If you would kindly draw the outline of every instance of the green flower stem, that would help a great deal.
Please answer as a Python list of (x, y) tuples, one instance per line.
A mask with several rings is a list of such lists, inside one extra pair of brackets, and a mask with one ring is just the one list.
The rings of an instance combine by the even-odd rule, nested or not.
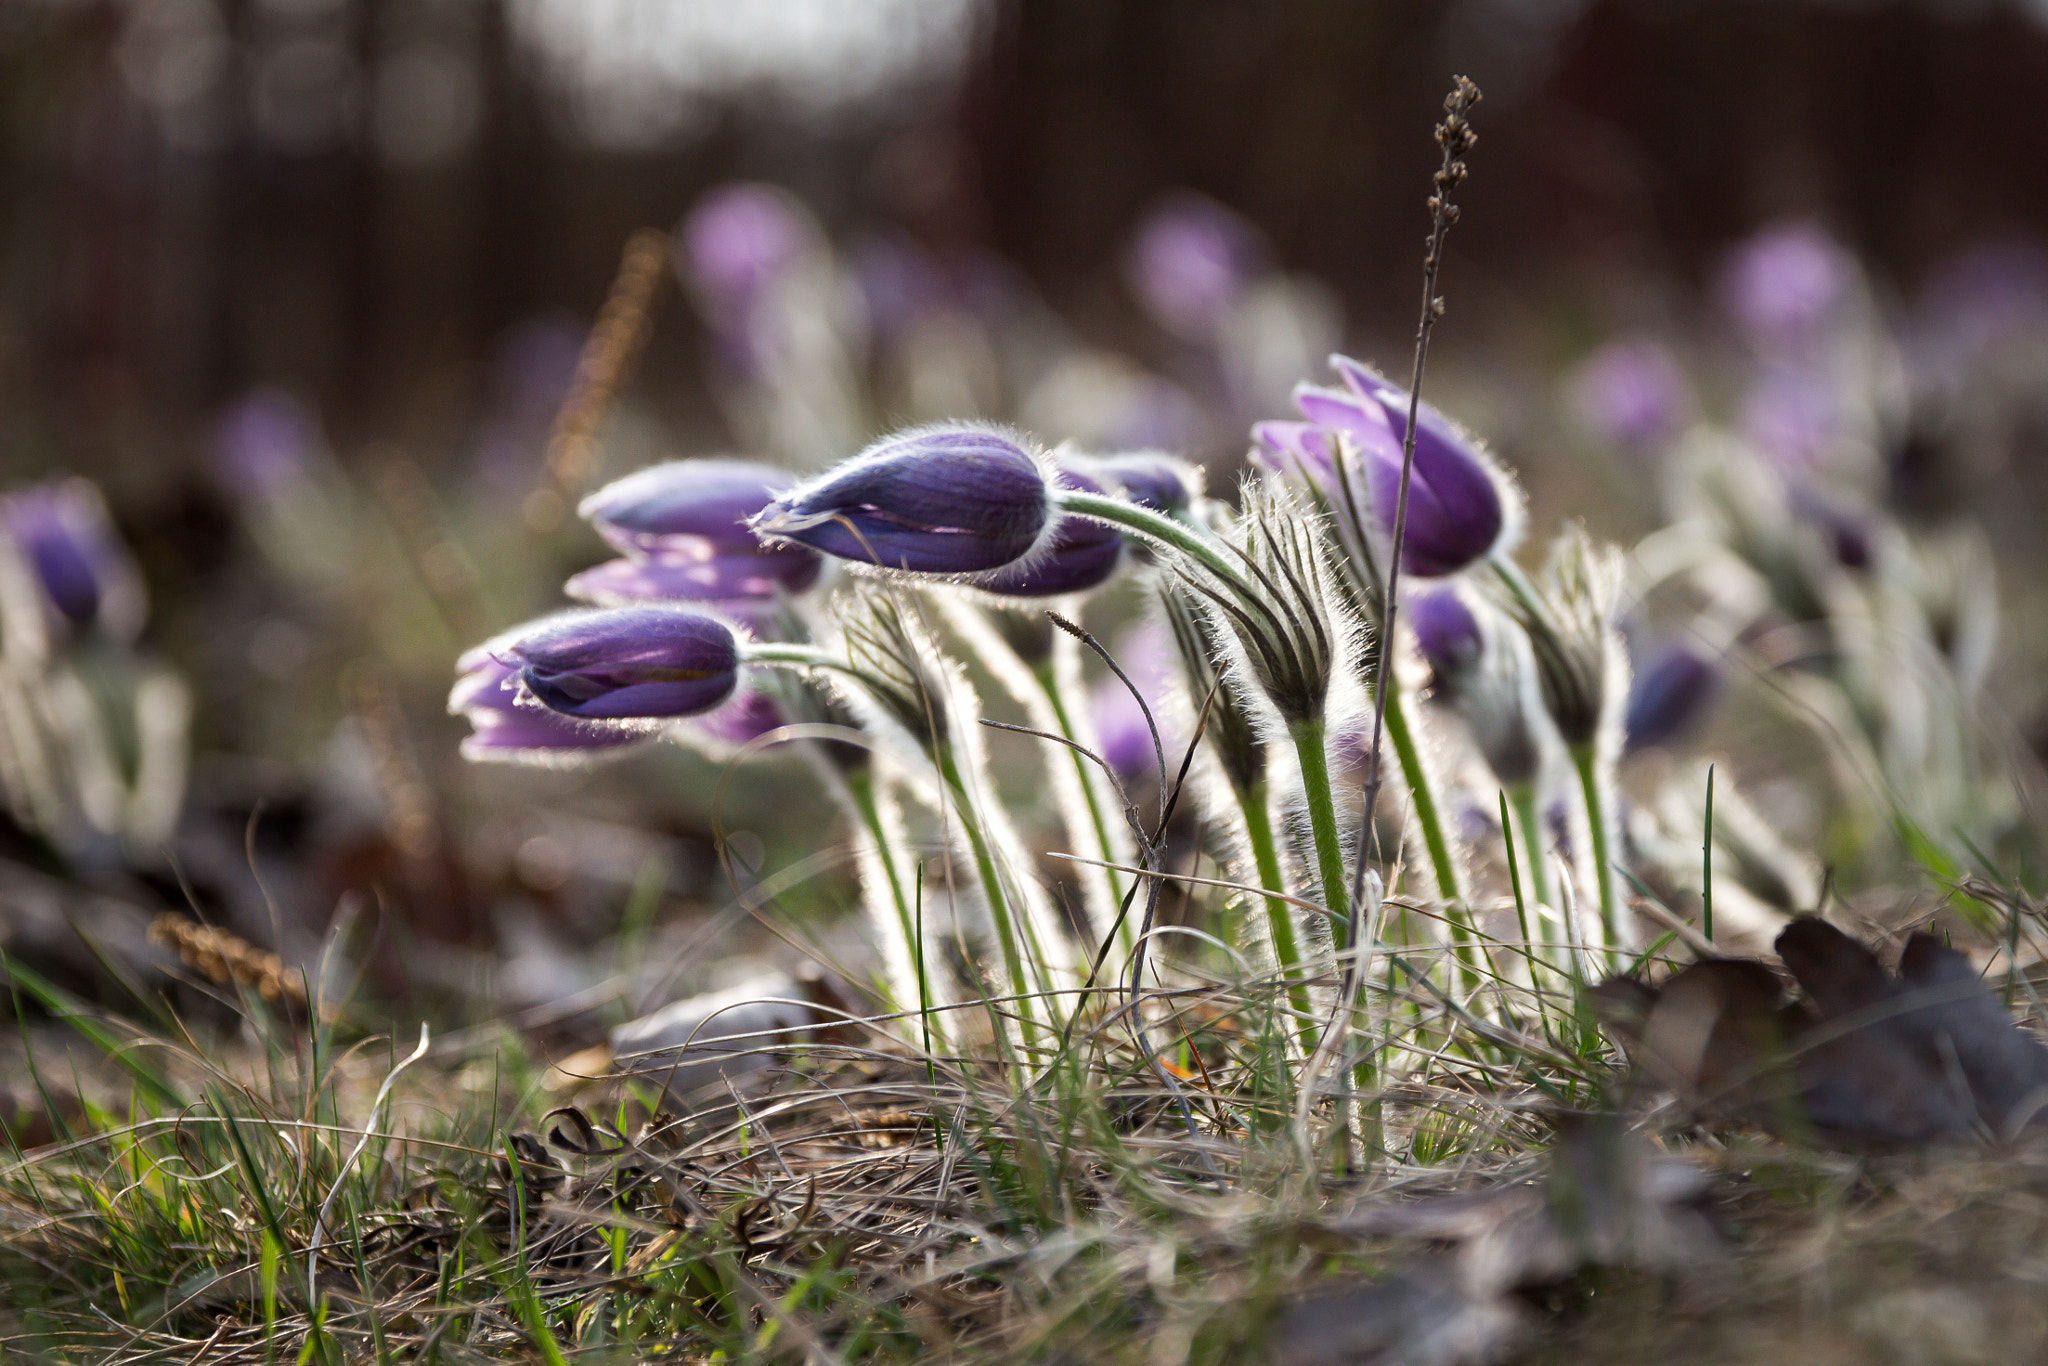
[[(1309, 988), (1302, 978), (1302, 961), (1295, 921), (1296, 909), (1278, 898), (1266, 898), (1267, 924), (1275, 956), (1283, 977), (1289, 980), (1288, 995), (1302, 1032), (1303, 1047), (1312, 1049), (1316, 1038)], [(1268, 890), (1285, 890), (1271, 817), (1267, 785), (1262, 780), (1240, 796), (1247, 834), (1259, 885)]]
[(1045, 1027), (1041, 1002), (1034, 993), (1037, 988), (1027, 964), (1043, 962), (1043, 955), (1022, 939), (1030, 937), (1028, 924), (1021, 938), (997, 860), (980, 823), (951, 744), (942, 741), (933, 746), (932, 757), (950, 793), (958, 822), (967, 839), (979, 879), (997, 931), (1004, 972), (1018, 1012), (1027, 1022), (1026, 1039), (1033, 1042)]
[(1401, 700), (1401, 690), (1390, 669), (1386, 680), (1384, 718), (1387, 735), (1392, 744), (1409, 788), (1415, 811), (1433, 867), (1440, 897), (1447, 902), (1460, 903), (1462, 898), (1457, 872), (1441, 822), (1437, 805)]
[[(1073, 767), (1085, 802), (1086, 829), (1093, 834), (1095, 846), (1089, 853), (1103, 862), (1122, 862), (1122, 851), (1114, 839), (1101, 798), (1101, 774), (1092, 761), (1073, 749), (1062, 747)], [(1039, 684), (1052, 717), (1057, 723), (1057, 733), (1070, 740), (1078, 740), (1052, 664), (1050, 664), (1030, 671)], [(1119, 956), (1127, 956), (1135, 946), (1137, 929), (1133, 917), (1127, 915), (1115, 929)], [(1126, 890), (1125, 875), (1113, 869), (1101, 869), (1109, 889), (1111, 907), (1121, 906)], [(1054, 643), (1056, 651), (1061, 640), (1072, 640), (1062, 632)], [(1097, 926), (1097, 933), (1108, 933), (1110, 925)], [(1091, 952), (1100, 945), (1090, 945)]]
[(1515, 820), (1520, 824), (1531, 900), (1541, 906), (1554, 907), (1536, 788), (1532, 781), (1513, 785), (1508, 792)]
[[(930, 1049), (931, 1027), (931, 1000), (928, 976), (929, 957), (919, 931), (915, 909), (907, 897), (887, 823), (883, 819), (873, 773), (866, 769), (857, 769), (843, 775), (850, 805), (875, 847), (878, 862), (887, 883), (891, 904), (915, 975), (916, 1007), (923, 1025), (927, 1053)], [(892, 1000), (889, 1004), (896, 1009), (906, 1009), (910, 1003)]]
[(1572, 754), (1579, 777), (1590, 831), (1592, 854), (1595, 861), (1601, 920), (1610, 963), (1620, 943), (1618, 889), (1610, 851), (1604, 798), (1598, 772), (1598, 761), (1594, 744), (1573, 746)]
[(1226, 582), (1238, 585), (1249, 594), (1257, 591), (1246, 575), (1242, 561), (1234, 559), (1227, 546), (1192, 526), (1118, 498), (1075, 490), (1055, 489), (1052, 501), (1063, 511), (1104, 521), (1153, 545), (1170, 549), (1199, 562)]
[(1319, 716), (1291, 723), (1290, 732), (1299, 758), (1306, 807), (1324, 903), (1332, 918), (1333, 933), (1340, 949), (1349, 948), (1348, 887), (1326, 756), (1326, 724)]

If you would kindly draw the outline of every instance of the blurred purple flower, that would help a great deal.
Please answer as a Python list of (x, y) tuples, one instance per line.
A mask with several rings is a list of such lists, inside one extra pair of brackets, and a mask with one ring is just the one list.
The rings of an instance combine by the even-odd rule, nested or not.
[(779, 705), (769, 694), (751, 688), (742, 690), (722, 705), (689, 721), (687, 727), (720, 747), (740, 748), (788, 724)]
[(1093, 473), (1107, 476), (1130, 501), (1156, 512), (1172, 514), (1186, 511), (1202, 490), (1202, 475), (1199, 469), (1177, 458), (1156, 451), (1140, 451), (1095, 458), (1086, 467)]
[(1701, 720), (1710, 708), (1720, 689), (1720, 671), (1716, 662), (1685, 641), (1672, 641), (1653, 653), (1633, 679), (1624, 712), (1625, 752), (1666, 745)]
[(864, 316), (871, 341), (890, 345), (901, 340), (919, 320), (946, 306), (948, 289), (940, 269), (919, 244), (901, 235), (863, 237), (849, 249), (851, 271), (862, 298)]
[[(1169, 767), (1176, 767), (1186, 740), (1178, 735), (1169, 701), (1177, 668), (1172, 640), (1163, 626), (1149, 620), (1120, 633), (1111, 652), (1143, 696), (1157, 725)], [(1101, 680), (1089, 690), (1089, 707), (1105, 761), (1126, 784), (1153, 771), (1156, 766), (1153, 738), (1137, 700), (1121, 681), (1112, 676)]]
[(1670, 351), (1651, 339), (1616, 341), (1598, 349), (1576, 368), (1569, 383), (1573, 411), (1588, 428), (1610, 442), (1635, 450), (1654, 447), (1675, 433), (1690, 403), (1686, 384)]
[(751, 307), (763, 291), (802, 256), (808, 234), (803, 210), (786, 191), (765, 184), (739, 183), (717, 187), (703, 196), (685, 217), (679, 233), (679, 270), (719, 315), (734, 319)]
[(1782, 223), (1762, 230), (1739, 244), (1730, 254), (1721, 277), (1721, 299), (1728, 314), (1755, 340), (1769, 344), (1798, 340), (1812, 333), (1842, 302), (1856, 278), (1856, 266), (1846, 252), (1820, 225), (1812, 223)]
[(622, 748), (649, 740), (648, 732), (595, 724), (582, 724), (542, 707), (518, 704), (517, 668), (492, 656), (488, 645), (466, 653), (457, 665), (460, 675), (447, 701), (450, 713), (465, 716), (474, 732), (463, 740), (460, 753), (473, 761), (506, 760), (533, 762), (568, 761), (585, 754)]
[[(1255, 457), (1268, 468), (1303, 479), (1317, 487), (1340, 513), (1345, 509), (1334, 467), (1339, 435), (1349, 440), (1363, 463), (1363, 497), (1380, 533), (1391, 535), (1398, 501), (1409, 395), (1359, 362), (1337, 355), (1331, 362), (1347, 383), (1345, 391), (1301, 385), (1294, 396), (1306, 423), (1263, 422), (1254, 426)], [(1453, 574), (1505, 547), (1515, 533), (1518, 509), (1504, 475), (1435, 408), (1420, 405), (1402, 569), (1421, 578)]]
[(670, 606), (634, 606), (571, 612), (537, 622), (516, 636), (496, 643), (489, 653), (502, 663), (517, 667), (522, 688), (552, 711), (590, 720), (650, 719), (692, 715), (712, 709), (731, 695), (738, 681), (739, 649), (734, 630), (716, 619)]
[(1405, 619), (1415, 634), (1422, 654), (1439, 680), (1451, 680), (1467, 675), (1479, 661), (1485, 647), (1484, 638), (1477, 619), (1458, 593), (1448, 588), (1415, 595), (1406, 605)]
[(141, 577), (115, 529), (98, 488), (88, 480), (77, 478), (28, 487), (0, 496), (0, 529), (13, 543), (33, 577), (51, 616), (80, 628), (91, 626), (116, 640), (132, 640), (140, 631), (148, 610)]
[(214, 447), (214, 474), (224, 489), (239, 501), (262, 504), (274, 500), (304, 481), (323, 444), (315, 418), (295, 397), (279, 389), (261, 387), (227, 407), (216, 428)]
[(796, 481), (787, 471), (764, 464), (740, 460), (694, 459), (654, 464), (610, 483), (582, 500), (577, 512), (614, 546), (628, 555), (705, 554), (758, 551), (761, 543), (745, 524)]
[(770, 598), (779, 592), (800, 593), (814, 585), (822, 572), (822, 559), (804, 546), (789, 546), (746, 553), (697, 557), (675, 553), (609, 560), (570, 577), (563, 591), (576, 600), (607, 606), (659, 601), (727, 602), (750, 598)]
[(1243, 295), (1264, 254), (1257, 230), (1237, 213), (1208, 198), (1187, 192), (1171, 196), (1151, 210), (1134, 235), (1123, 262), (1126, 278), (1139, 301), (1164, 329), (1188, 340), (1205, 341)]
[(1915, 312), (1916, 350), (1940, 352), (1953, 364), (2012, 339), (2036, 334), (2048, 324), (2048, 251), (2040, 242), (2022, 237), (1980, 243), (1949, 257), (1936, 266), (1921, 289)]
[(749, 524), (769, 544), (796, 542), (844, 559), (921, 573), (972, 573), (999, 568), (1025, 557), (1043, 537), (1052, 515), (1046, 474), (1015, 435), (991, 426), (949, 424), (915, 428), (885, 437), (854, 458), (778, 498)]
[(1788, 364), (1767, 366), (1743, 398), (1740, 425), (1752, 444), (1782, 469), (1802, 472), (1819, 466), (1842, 432), (1846, 415), (1834, 380), (1808, 367)]

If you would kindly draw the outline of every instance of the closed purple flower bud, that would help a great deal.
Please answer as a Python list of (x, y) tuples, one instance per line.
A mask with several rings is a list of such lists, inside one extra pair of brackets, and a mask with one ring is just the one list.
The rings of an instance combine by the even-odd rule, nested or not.
[(1097, 474), (1107, 476), (1130, 501), (1154, 511), (1169, 515), (1185, 511), (1201, 492), (1202, 478), (1199, 470), (1183, 461), (1158, 452), (1134, 452), (1097, 458), (1089, 462), (1088, 469)]
[[(1061, 516), (1043, 547), (1027, 558), (964, 580), (974, 587), (993, 594), (1020, 597), (1053, 597), (1094, 589), (1114, 575), (1120, 562), (1124, 537), (1112, 527), (1089, 518)], [(1096, 494), (1106, 493), (1099, 481), (1068, 469), (1061, 469), (1057, 477), (1060, 486)]]
[(1484, 639), (1477, 619), (1457, 592), (1446, 589), (1418, 595), (1406, 604), (1405, 618), (1416, 636), (1421, 652), (1440, 682), (1448, 682), (1466, 675), (1478, 662), (1484, 650)]
[(567, 762), (582, 754), (622, 748), (648, 740), (647, 732), (603, 725), (579, 723), (541, 707), (518, 705), (517, 668), (489, 654), (492, 645), (468, 652), (457, 664), (461, 674), (449, 697), (449, 713), (464, 715), (474, 732), (463, 740), (460, 752), (466, 759), (536, 762)]
[(823, 568), (820, 556), (804, 547), (790, 546), (705, 557), (665, 554), (608, 561), (578, 573), (567, 581), (564, 591), (572, 598), (602, 606), (664, 601), (718, 602), (774, 596), (779, 590), (798, 594), (815, 584)]
[(780, 706), (768, 693), (750, 689), (741, 692), (719, 707), (688, 722), (688, 727), (719, 747), (740, 748), (788, 724)]
[(706, 459), (673, 461), (650, 466), (613, 482), (584, 499), (577, 512), (624, 554), (650, 556), (668, 553), (742, 552), (759, 551), (759, 541), (745, 525), (795, 481), (785, 470), (749, 461)]
[(1640, 339), (1612, 343), (1591, 354), (1575, 371), (1570, 384), (1573, 406), (1581, 422), (1604, 439), (1636, 451), (1651, 447), (1671, 436), (1679, 425), (1688, 403), (1685, 383), (1669, 351), (1652, 340)]
[(1676, 640), (1660, 649), (1635, 675), (1626, 702), (1624, 717), (1625, 752), (1665, 745), (1705, 716), (1719, 690), (1720, 674), (1713, 661), (1692, 646)]
[(796, 542), (844, 559), (920, 573), (959, 574), (992, 570), (1023, 558), (1039, 544), (1053, 518), (1046, 473), (1015, 436), (992, 427), (947, 425), (916, 428), (884, 438), (834, 470), (783, 494), (749, 524), (769, 543)]
[[(1502, 479), (1491, 462), (1436, 409), (1427, 403), (1419, 404), (1402, 569), (1422, 577), (1450, 575), (1494, 553), (1511, 537), (1516, 519)], [(1375, 409), (1384, 420), (1391, 446), (1377, 421), (1354, 416), (1331, 391), (1309, 390), (1297, 394), (1297, 404), (1312, 422), (1353, 435), (1366, 459), (1368, 493), (1376, 515), (1387, 529), (1392, 529), (1400, 484), (1401, 448), (1406, 436), (1410, 394), (1363, 364), (1340, 355), (1330, 361), (1369, 414)]]
[(140, 577), (113, 527), (100, 491), (86, 479), (74, 478), (55, 483), (30, 487), (0, 497), (0, 531), (10, 537), (36, 583), (51, 614), (79, 627), (91, 625), (118, 639), (131, 639), (141, 628), (147, 607)]
[(501, 661), (518, 667), (521, 685), (547, 708), (571, 716), (597, 720), (652, 719), (692, 715), (710, 710), (731, 695), (738, 680), (739, 648), (732, 629), (716, 619), (671, 607), (640, 606), (572, 612), (547, 620), (493, 652)]
[(1139, 300), (1161, 326), (1181, 337), (1196, 341), (1205, 340), (1242, 296), (1262, 254), (1257, 231), (1237, 214), (1214, 201), (1194, 194), (1179, 194), (1159, 205), (1138, 229), (1125, 259), (1126, 277)]

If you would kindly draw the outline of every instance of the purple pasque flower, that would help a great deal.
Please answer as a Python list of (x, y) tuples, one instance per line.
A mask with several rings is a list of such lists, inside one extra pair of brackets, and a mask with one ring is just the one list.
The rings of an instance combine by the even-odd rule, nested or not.
[(503, 761), (537, 763), (570, 763), (583, 756), (628, 747), (650, 739), (648, 731), (579, 722), (537, 705), (519, 705), (518, 668), (494, 656), (495, 642), (468, 652), (457, 662), (459, 677), (449, 696), (448, 710), (469, 720), (474, 731), (460, 744), (462, 757), (475, 761)]
[(642, 605), (568, 612), (538, 622), (490, 650), (494, 658), (517, 669), (521, 688), (549, 710), (588, 720), (660, 719), (703, 713), (725, 701), (738, 685), (739, 641), (732, 627), (714, 618), (670, 605)]
[[(1294, 396), (1305, 423), (1263, 422), (1254, 426), (1255, 456), (1270, 468), (1307, 480), (1342, 512), (1349, 500), (1341, 496), (1337, 465), (1341, 442), (1355, 452), (1363, 470), (1363, 498), (1381, 533), (1392, 534), (1399, 497), (1409, 394), (1356, 360), (1334, 355), (1332, 363), (1347, 384), (1342, 390), (1302, 385)], [(1419, 409), (1402, 564), (1403, 572), (1420, 577), (1451, 575), (1507, 547), (1519, 528), (1519, 504), (1504, 473), (1432, 406), (1423, 403)]]
[(1158, 767), (1152, 730), (1145, 720), (1148, 709), (1160, 732), (1161, 748), (1173, 766), (1186, 742), (1170, 702), (1177, 667), (1173, 641), (1161, 622), (1147, 620), (1121, 632), (1111, 652), (1144, 699), (1144, 707), (1122, 680), (1112, 675), (1097, 682), (1089, 689), (1088, 704), (1103, 758), (1118, 777), (1128, 781), (1151, 773)]
[(0, 497), (0, 533), (10, 539), (30, 572), (50, 615), (77, 628), (92, 627), (115, 639), (130, 640), (141, 630), (147, 611), (142, 580), (114, 527), (99, 489), (87, 479), (76, 477), (20, 489)]
[(1418, 647), (1441, 685), (1468, 675), (1481, 659), (1485, 649), (1485, 638), (1477, 619), (1462, 597), (1454, 590), (1442, 589), (1416, 595), (1404, 605), (1403, 618), (1417, 637)]
[(1835, 311), (1855, 283), (1856, 267), (1844, 249), (1821, 226), (1807, 221), (1769, 226), (1738, 245), (1729, 256), (1720, 280), (1721, 301), (1731, 317), (1753, 338), (1764, 343), (1784, 343), (1808, 336)]
[(1024, 558), (1038, 546), (1054, 520), (1047, 473), (1019, 435), (990, 425), (946, 424), (915, 428), (883, 438), (852, 459), (777, 498), (748, 524), (768, 544), (798, 543), (843, 559), (919, 573), (964, 574), (992, 570)]
[[(982, 591), (1002, 596), (1041, 598), (1084, 592), (1101, 585), (1114, 575), (1121, 562), (1124, 538), (1115, 528), (1089, 518), (1063, 515), (1058, 518), (1049, 537), (1030, 555), (993, 570), (969, 577), (962, 581)], [(1061, 464), (1055, 477), (1059, 487), (1100, 495), (1108, 492), (1103, 482), (1073, 468), (1080, 461), (1070, 460)]]
[(767, 693), (753, 688), (741, 690), (726, 702), (713, 710), (690, 719), (687, 725), (691, 732), (720, 750), (738, 749), (787, 725), (788, 721), (776, 700)]
[(759, 552), (759, 541), (745, 524), (796, 482), (787, 470), (747, 460), (693, 459), (666, 462), (646, 467), (606, 485), (580, 502), (577, 515), (592, 523), (602, 536), (624, 554), (650, 557), (668, 553), (703, 557), (706, 553)]
[(1654, 447), (1672, 436), (1683, 421), (1690, 403), (1686, 382), (1669, 350), (1649, 337), (1611, 342), (1592, 353), (1575, 369), (1569, 382), (1570, 400), (1577, 417), (1593, 432), (1616, 445), (1638, 451)]
[(801, 593), (815, 584), (822, 572), (822, 559), (804, 546), (758, 547), (751, 553), (702, 555), (666, 554), (609, 560), (572, 576), (564, 586), (569, 597), (605, 607), (664, 601), (723, 603), (755, 598), (773, 598), (778, 592)]
[(1701, 650), (1682, 640), (1670, 641), (1656, 651), (1634, 675), (1624, 708), (1624, 752), (1666, 745), (1704, 717), (1720, 691), (1721, 675), (1716, 662)]
[(786, 191), (761, 183), (736, 183), (715, 188), (702, 197), (685, 217), (679, 232), (677, 265), (687, 280), (702, 293), (714, 311), (729, 317), (743, 314), (770, 285), (794, 265), (805, 250), (808, 231), (803, 210)]
[(1238, 214), (1211, 199), (1190, 192), (1171, 196), (1153, 209), (1135, 233), (1124, 260), (1125, 276), (1142, 305), (1162, 327), (1178, 336), (1195, 341), (1206, 340), (1243, 295), (1264, 254), (1257, 230)]
[(1169, 515), (1185, 512), (1202, 493), (1203, 479), (1201, 470), (1178, 458), (1157, 451), (1139, 451), (1094, 458), (1085, 462), (1085, 470), (1099, 479), (1105, 477), (1132, 502), (1156, 512)]

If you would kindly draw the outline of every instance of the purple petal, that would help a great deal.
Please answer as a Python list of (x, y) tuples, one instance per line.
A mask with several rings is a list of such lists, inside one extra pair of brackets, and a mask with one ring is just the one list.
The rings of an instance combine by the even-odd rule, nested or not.
[(582, 501), (578, 514), (593, 523), (604, 537), (624, 553), (649, 555), (690, 550), (701, 544), (720, 550), (753, 550), (759, 543), (745, 525), (794, 482), (792, 475), (773, 466), (737, 460), (684, 460), (650, 466), (611, 483)]
[(569, 597), (603, 606), (619, 606), (652, 601), (716, 601), (773, 597), (779, 590), (798, 594), (815, 584), (823, 567), (817, 552), (802, 546), (784, 546), (750, 553), (697, 558), (669, 555), (607, 561), (571, 577), (563, 589)]

